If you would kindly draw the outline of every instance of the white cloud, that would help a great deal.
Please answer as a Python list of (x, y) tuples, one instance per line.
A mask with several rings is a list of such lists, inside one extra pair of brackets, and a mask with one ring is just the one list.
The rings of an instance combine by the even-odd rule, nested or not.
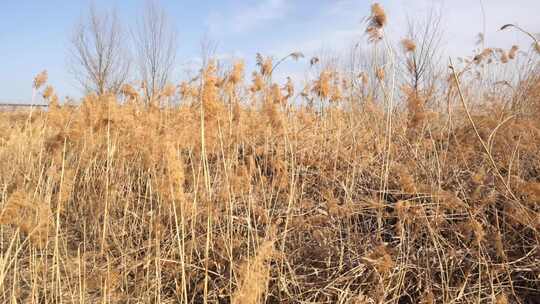
[(430, 9), (440, 10), (443, 34), (443, 47), (451, 56), (471, 55), (473, 50), (478, 47), (475, 44), (477, 34), (485, 30), (485, 47), (508, 47), (515, 43), (523, 45), (529, 43), (526, 38), (514, 32), (499, 31), (500, 27), (507, 23), (517, 23), (533, 31), (540, 29), (540, 19), (536, 18), (536, 13), (540, 8), (540, 2), (536, 0), (521, 0), (517, 1), (495, 0), (472, 1), (468, 0), (401, 0), (397, 1), (388, 1), (389, 23), (390, 31), (395, 39), (404, 34), (403, 30), (407, 21), (407, 17), (417, 20), (426, 16)]
[(249, 7), (232, 17), (232, 25), (236, 31), (243, 31), (254, 28), (259, 24), (268, 21), (276, 20), (282, 18), (286, 15), (288, 7), (285, 0), (266, 0), (257, 5), (253, 7)]
[(209, 16), (207, 22), (211, 32), (216, 33), (225, 33), (229, 32), (235, 34), (250, 32), (256, 29), (265, 23), (285, 18), (291, 7), (290, 1), (282, 0), (264, 0), (255, 5), (232, 8), (229, 12), (212, 12)]
[[(257, 4), (214, 15), (214, 24), (220, 33), (230, 35), (229, 43), (234, 44), (235, 39), (239, 39), (249, 48), (253, 46), (264, 55), (273, 56), (276, 60), (296, 51), (304, 52), (305, 58), (299, 62), (289, 60), (280, 65), (276, 71), (274, 80), (282, 84), (287, 76), (291, 76), (297, 84), (301, 84), (307, 74), (311, 75), (316, 71), (309, 68), (309, 59), (313, 56), (321, 56), (327, 58), (346, 54), (355, 43), (359, 42), (362, 48), (370, 49), (364, 32), (366, 24), (362, 21), (369, 15), (371, 2), (352, 0), (321, 0), (309, 7), (306, 18), (294, 19), (290, 17), (301, 13), (292, 9), (306, 10), (305, 3), (301, 6), (296, 2), (297, 7), (290, 7), (291, 0), (287, 2), (280, 0), (264, 0)], [(443, 34), (441, 49), (451, 57), (471, 55), (475, 45), (475, 38), (478, 32), (482, 31), (482, 15), (480, 2), (467, 0), (380, 0), (390, 18), (385, 32), (390, 41), (397, 43), (405, 36), (408, 18), (414, 21), (419, 21), (425, 18), (431, 9), (440, 10)], [(537, 11), (531, 8), (540, 9), (540, 3), (535, 0), (521, 0), (524, 5), (518, 5), (502, 0), (484, 0), (486, 18), (487, 46), (507, 48), (514, 43), (519, 43), (523, 47), (527, 41), (518, 33), (497, 31), (503, 23), (515, 22), (534, 32), (540, 30), (540, 21), (532, 15)], [(254, 55), (241, 47), (242, 52), (250, 56)], [(244, 57), (251, 65), (253, 58)], [(267, 37), (261, 45), (260, 36)], [(227, 52), (233, 52), (234, 48), (229, 48)], [(443, 61), (448, 59), (443, 54)]]
[[(305, 25), (302, 33), (292, 32), (286, 36), (280, 36), (278, 43), (269, 43), (269, 47), (260, 52), (279, 58), (288, 54), (293, 51), (301, 51), (307, 56), (303, 63), (288, 62), (282, 65), (278, 73), (281, 80), (286, 75), (292, 75), (301, 79), (302, 71), (306, 69), (306, 63), (311, 56), (317, 56), (321, 54), (345, 54), (354, 43), (358, 42), (367, 44), (364, 32), (366, 26), (362, 22), (363, 18), (369, 15), (370, 3), (353, 0), (335, 0), (316, 7), (309, 17), (302, 21)], [(389, 22), (386, 33), (390, 41), (397, 42), (405, 36), (408, 18), (414, 21), (419, 21), (425, 18), (431, 9), (440, 10), (443, 34), (441, 49), (444, 54), (453, 56), (470, 56), (475, 48), (476, 35), (482, 31), (483, 23), (482, 10), (479, 2), (467, 0), (407, 0), (387, 1), (381, 0), (389, 16)], [(521, 0), (520, 5), (500, 0), (484, 1), (484, 6), (486, 18), (486, 47), (498, 47), (509, 48), (512, 44), (517, 43), (526, 48), (530, 43), (527, 38), (516, 32), (499, 31), (500, 26), (506, 23), (518, 23), (533, 32), (540, 31), (540, 20), (533, 15), (540, 7), (540, 3), (535, 0)], [(443, 55), (443, 60), (447, 60), (447, 56)]]
[[(499, 31), (500, 27), (507, 23), (516, 23), (533, 32), (540, 32), (540, 21), (535, 14), (540, 8), (540, 2), (536, 0), (520, 0), (516, 2), (509, 2), (505, 0), (474, 1), (466, 0), (381, 0), (382, 4), (385, 8), (389, 17), (386, 33), (391, 41), (398, 41), (406, 34), (407, 20), (419, 21), (425, 18), (431, 9), (441, 13), (441, 24), (443, 33), (442, 42), (442, 47), (448, 54), (455, 56), (470, 55), (475, 47), (476, 34), (483, 31), (485, 21), (486, 36), (486, 47), (509, 47), (515, 43), (525, 46), (531, 43), (526, 36), (514, 31)], [(326, 26), (319, 28), (313, 28), (313, 32), (307, 35), (305, 39), (290, 41), (298, 45), (298, 49), (316, 50), (322, 47), (330, 47), (335, 50), (341, 50), (350, 47), (352, 40), (364, 42), (363, 32), (365, 25), (360, 21), (369, 14), (370, 3), (351, 0), (337, 0), (328, 6), (322, 8), (327, 10), (317, 22)], [(481, 3), (483, 4), (485, 16), (484, 20)], [(327, 22), (330, 17), (335, 22)]]

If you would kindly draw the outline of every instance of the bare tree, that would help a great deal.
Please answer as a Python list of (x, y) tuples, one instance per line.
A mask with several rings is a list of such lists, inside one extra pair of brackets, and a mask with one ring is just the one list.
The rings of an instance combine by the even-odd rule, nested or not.
[(405, 78), (403, 81), (411, 87), (417, 95), (420, 91), (434, 89), (435, 82), (438, 78), (437, 75), (439, 66), (441, 41), (442, 37), (441, 20), (440, 14), (435, 9), (431, 9), (424, 20), (416, 21), (409, 19), (408, 24), (407, 38), (402, 41), (405, 51), (402, 63), (407, 73), (403, 74)]
[(122, 29), (115, 12), (97, 12), (93, 5), (91, 6), (89, 15), (81, 19), (73, 33), (71, 41), (69, 68), (87, 93), (94, 93), (101, 95), (108, 92), (117, 93), (121, 86), (128, 78), (130, 63), (124, 47), (124, 37)]
[(389, 79), (379, 79), (376, 74), (378, 69), (383, 65), (382, 63), (389, 61), (387, 52), (378, 52), (375, 47), (367, 47), (360, 42), (351, 43), (349, 50), (348, 48), (345, 59), (342, 63), (342, 69), (350, 79), (351, 82), (349, 96), (351, 100), (356, 98), (357, 101), (364, 101), (369, 95), (372, 100), (377, 100), (381, 93), (383, 93), (380, 84), (384, 81), (386, 86)]
[(137, 23), (136, 29), (132, 32), (134, 44), (137, 54), (137, 65), (140, 78), (143, 82), (146, 97), (148, 101), (167, 84), (171, 77), (174, 67), (177, 49), (177, 32), (169, 21), (165, 12), (156, 0), (147, 0), (143, 14), (141, 18)]
[(215, 57), (216, 55), (217, 50), (218, 46), (218, 42), (212, 39), (209, 34), (210, 33), (206, 32), (200, 41), (200, 47), (201, 65), (201, 69), (203, 69), (208, 65), (209, 61)]

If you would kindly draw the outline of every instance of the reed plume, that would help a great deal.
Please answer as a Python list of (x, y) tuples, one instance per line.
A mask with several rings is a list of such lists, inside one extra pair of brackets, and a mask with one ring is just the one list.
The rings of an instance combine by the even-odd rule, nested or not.
[(370, 41), (376, 42), (382, 39), (383, 35), (383, 29), (387, 22), (387, 16), (382, 6), (378, 3), (374, 3), (371, 7), (371, 14), (368, 19), (368, 24), (365, 32), (367, 33)]
[(404, 38), (401, 42), (403, 49), (405, 53), (414, 52), (415, 52), (416, 48), (416, 44), (413, 40), (408, 38)]
[(33, 84), (33, 88), (37, 90), (41, 87), (47, 82), (48, 78), (48, 74), (46, 70), (43, 70), (43, 71), (37, 74), (34, 79)]
[(241, 274), (242, 278), (238, 288), (232, 298), (232, 303), (238, 304), (242, 303), (251, 304), (261, 303), (268, 284), (270, 272), (269, 262), (274, 254), (273, 243), (272, 241), (265, 241), (258, 250), (256, 255), (245, 263), (241, 268)]

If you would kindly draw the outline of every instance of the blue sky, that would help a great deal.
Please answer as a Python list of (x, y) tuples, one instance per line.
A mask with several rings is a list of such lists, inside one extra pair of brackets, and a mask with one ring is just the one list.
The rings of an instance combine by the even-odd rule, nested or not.
[[(205, 35), (218, 44), (217, 54), (218, 58), (246, 58), (251, 65), (256, 52), (279, 57), (294, 51), (303, 51), (308, 58), (324, 50), (329, 50), (339, 53), (357, 41), (364, 43), (362, 18), (368, 15), (371, 1), (351, 0), (276, 0), (243, 1), (237, 0), (212, 1), (162, 0), (161, 4), (178, 30), (179, 48), (175, 78), (180, 79), (184, 70), (198, 60), (201, 40)], [(31, 95), (31, 86), (33, 75), (46, 68), (49, 73), (49, 81), (56, 89), (60, 96), (80, 96), (79, 89), (66, 67), (70, 34), (82, 15), (86, 14), (91, 1), (61, 0), (0, 0), (0, 100), (28, 100)], [(472, 54), (476, 34), (482, 30), (483, 25), (480, 0), (392, 0), (379, 2), (386, 8), (389, 18), (388, 34), (397, 39), (403, 35), (406, 17), (421, 17), (432, 5), (443, 10), (444, 48), (453, 56)], [(526, 41), (517, 33), (496, 31), (504, 23), (516, 23), (534, 32), (540, 32), (540, 0), (483, 0), (486, 18), (486, 42), (487, 46), (508, 47), (515, 43), (524, 45)], [(143, 7), (143, 0), (94, 0), (97, 9), (115, 9), (126, 27), (132, 25)], [(306, 63), (288, 63), (280, 72), (284, 75), (297, 73)]]

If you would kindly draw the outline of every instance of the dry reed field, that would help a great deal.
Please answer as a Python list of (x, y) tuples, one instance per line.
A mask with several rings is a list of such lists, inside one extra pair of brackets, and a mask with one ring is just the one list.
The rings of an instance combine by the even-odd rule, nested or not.
[[(486, 48), (468, 58), (450, 63), (438, 80), (429, 85), (411, 85), (402, 80), (414, 76), (422, 47), (413, 37), (407, 37), (394, 46), (383, 34), (388, 18), (382, 6), (374, 3), (365, 31), (382, 59), (373, 63), (374, 70), (352, 75), (338, 65), (324, 65), (322, 58), (312, 58), (309, 66), (317, 75), (302, 88), (291, 80), (277, 84), (272, 76), (278, 60), (259, 55), (258, 69), (247, 77), (243, 60), (225, 66), (211, 59), (193, 80), (165, 86), (149, 95), (146, 86), (125, 83), (115, 92), (90, 93), (79, 102), (60, 102), (44, 71), (34, 79), (33, 90), (50, 104), (48, 109), (0, 112), (0, 303), (498, 303), (540, 303), (540, 45), (532, 34), (532, 44), (506, 49)], [(520, 76), (501, 80), (493, 76), (509, 65)], [(509, 23), (502, 30), (529, 33)], [(286, 60), (301, 59), (302, 53), (292, 53)]]

